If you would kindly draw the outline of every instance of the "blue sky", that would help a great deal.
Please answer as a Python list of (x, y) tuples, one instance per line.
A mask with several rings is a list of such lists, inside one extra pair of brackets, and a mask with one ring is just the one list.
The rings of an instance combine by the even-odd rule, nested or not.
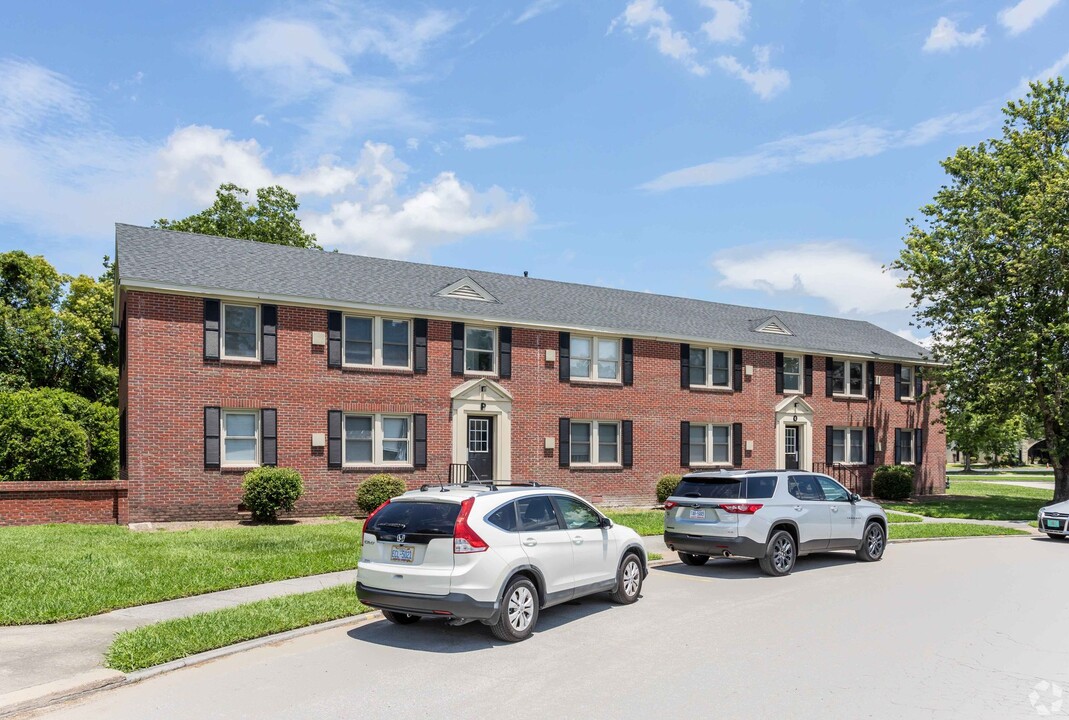
[(908, 332), (907, 296), (880, 267), (897, 255), (906, 222), (943, 182), (939, 160), (1000, 130), (1000, 105), (1021, 94), (1024, 81), (1069, 72), (1069, 3), (1057, 0), (902, 2), (748, 2), (744, 0), (524, 0), (514, 3), (26, 3), (7, 9), (0, 30), (0, 250), (19, 248), (44, 255), (65, 272), (95, 272), (113, 244), (113, 222), (149, 224), (158, 217), (180, 217), (207, 206), (221, 181), (256, 187), (279, 182), (299, 194), (303, 223), (328, 247), (362, 253), (730, 302), (867, 319), (897, 332)]

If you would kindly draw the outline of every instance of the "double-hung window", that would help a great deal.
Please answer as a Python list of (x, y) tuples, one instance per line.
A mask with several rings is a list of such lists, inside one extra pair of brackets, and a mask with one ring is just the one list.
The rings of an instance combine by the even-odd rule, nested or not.
[(348, 465), (411, 465), (411, 449), (412, 443), (411, 424), (411, 416), (375, 414), (364, 415), (358, 414), (348, 414), (344, 416), (343, 441), (343, 464)]
[(706, 424), (690, 423), (690, 461), (691, 465), (716, 464), (731, 464), (731, 429), (729, 425)]
[(895, 380), (898, 388), (898, 396), (902, 399), (909, 399), (913, 397), (914, 393), (914, 370), (913, 366), (901, 365), (898, 376)]
[(600, 381), (618, 381), (621, 377), (621, 345), (619, 339), (601, 338), (594, 336), (579, 336), (573, 335), (570, 339), (570, 378), (575, 379), (584, 379)]
[(832, 433), (833, 445), (832, 459), (834, 463), (853, 464), (863, 464), (865, 457), (865, 431), (861, 428), (835, 428)]
[(784, 355), (783, 360), (783, 388), (785, 392), (803, 392), (802, 373), (802, 360), (801, 356)]
[(570, 464), (575, 465), (616, 465), (620, 463), (619, 447), (620, 439), (619, 435), (620, 425), (616, 422), (586, 421), (571, 421), (570, 426)]
[(223, 410), (221, 428), (222, 442), (221, 466), (249, 466), (258, 465), (260, 461), (259, 444), (259, 412), (252, 410)]
[(903, 430), (897, 433), (898, 451), (898, 460), (900, 464), (915, 464), (915, 459), (914, 434), (914, 430)]
[(345, 315), (343, 325), (344, 364), (348, 366), (406, 368), (411, 367), (412, 324), (410, 320), (367, 316)]
[(731, 354), (729, 350), (711, 348), (691, 347), (689, 360), (690, 386), (731, 389)]
[(865, 366), (863, 362), (857, 361), (844, 361), (834, 360), (832, 364), (832, 390), (834, 395), (857, 397), (863, 397), (865, 393)]
[(465, 341), (464, 346), (465, 372), (491, 374), (495, 372), (496, 340), (496, 331), (492, 328), (472, 326), (465, 326)]
[(259, 342), (260, 338), (259, 317), (259, 307), (255, 305), (247, 305), (222, 303), (222, 357), (226, 359), (247, 360), (256, 360), (259, 356)]

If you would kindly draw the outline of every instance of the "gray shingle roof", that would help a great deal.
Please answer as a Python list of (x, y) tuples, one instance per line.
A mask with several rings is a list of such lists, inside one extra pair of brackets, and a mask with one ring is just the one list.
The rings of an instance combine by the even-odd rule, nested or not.
[[(715, 343), (734, 346), (918, 360), (925, 356), (924, 349), (869, 322), (732, 305), (698, 300), (440, 266), (272, 245), (250, 241), (116, 224), (116, 253), (120, 285), (131, 287), (167, 286), (198, 293), (247, 294), (279, 299), (288, 298), (325, 306), (350, 304), (404, 310), (431, 316), (611, 332), (618, 334)], [(440, 296), (439, 292), (467, 275), (497, 299), (493, 302)], [(793, 335), (758, 333), (755, 329), (774, 315)]]

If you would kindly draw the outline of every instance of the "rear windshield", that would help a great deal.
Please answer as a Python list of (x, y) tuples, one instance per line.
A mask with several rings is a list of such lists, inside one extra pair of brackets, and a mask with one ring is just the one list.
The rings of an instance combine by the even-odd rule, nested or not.
[(677, 487), (672, 496), (690, 498), (745, 499), (756, 499), (771, 498), (774, 493), (776, 482), (776, 476), (750, 476), (734, 478), (684, 478)]
[(461, 506), (457, 503), (445, 502), (398, 502), (394, 501), (382, 508), (372, 519), (366, 531), (377, 534), (381, 533), (392, 534), (403, 533), (434, 536), (452, 537), (456, 520)]

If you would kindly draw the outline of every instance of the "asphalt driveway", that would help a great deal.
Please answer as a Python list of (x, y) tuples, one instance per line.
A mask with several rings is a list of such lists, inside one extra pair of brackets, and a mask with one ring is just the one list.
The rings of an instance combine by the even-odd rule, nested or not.
[(1024, 537), (895, 544), (881, 563), (859, 564), (847, 553), (803, 558), (790, 578), (765, 578), (753, 562), (718, 560), (701, 569), (675, 565), (653, 570), (638, 604), (622, 608), (597, 598), (545, 611), (534, 637), (517, 645), (498, 643), (478, 624), (453, 629), (432, 621), (398, 628), (383, 621), (314, 634), (113, 690), (55, 709), (48, 718), (401, 718), (690, 718), (694, 717), (887, 718), (1039, 718), (1035, 705), (1055, 709), (1051, 682), (1065, 690), (1065, 713), (1069, 713), (1069, 571), (1069, 543)]

